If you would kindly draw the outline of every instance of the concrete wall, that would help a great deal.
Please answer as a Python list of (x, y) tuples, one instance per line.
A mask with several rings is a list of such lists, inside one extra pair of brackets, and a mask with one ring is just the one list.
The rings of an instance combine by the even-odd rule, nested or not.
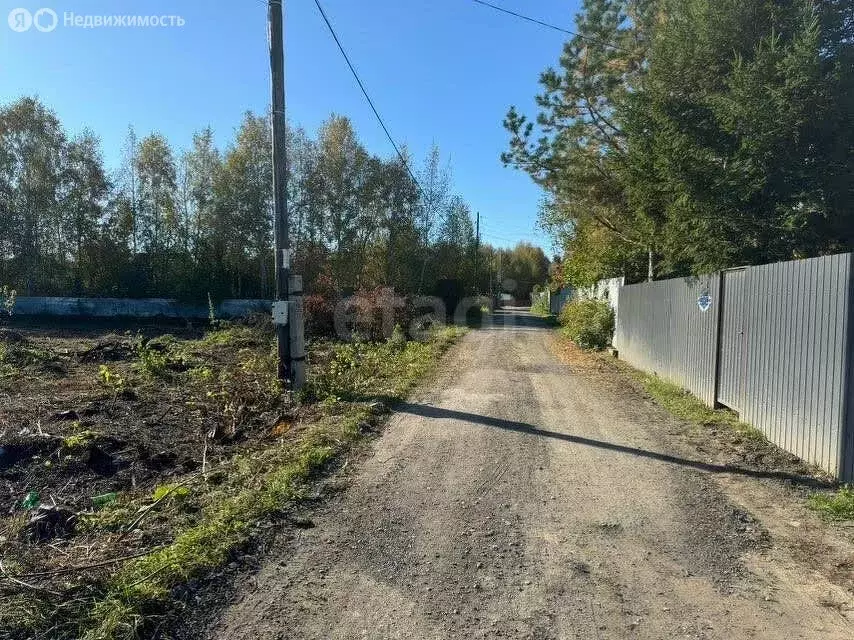
[[(43, 316), (77, 318), (180, 319), (206, 319), (209, 315), (208, 305), (186, 303), (168, 299), (79, 298), (61, 297), (19, 297), (13, 311), (15, 316)], [(264, 300), (223, 300), (216, 308), (216, 318), (234, 318), (257, 312), (270, 312), (272, 302)]]

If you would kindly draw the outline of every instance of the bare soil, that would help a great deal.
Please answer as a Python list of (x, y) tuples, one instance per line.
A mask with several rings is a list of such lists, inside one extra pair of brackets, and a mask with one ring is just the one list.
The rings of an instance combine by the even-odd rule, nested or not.
[[(853, 531), (825, 523), (803, 506), (804, 495), (825, 480), (773, 448), (761, 451), (724, 433), (701, 433), (662, 410), (613, 364), (565, 346), (526, 313), (508, 312), (505, 326), (473, 331), (447, 357), (440, 380), (401, 406), (363, 460), (349, 465), (327, 487), (325, 499), (296, 515), (261, 557), (251, 556), (252, 571), (234, 573), (198, 592), (203, 608), (178, 635), (214, 638), (633, 638), (854, 638)], [(214, 610), (226, 596), (230, 601), (221, 614)]]
[[(115, 524), (115, 534), (81, 532), (81, 515), (98, 512), (100, 501), (120, 501), (130, 495), (151, 495), (157, 487), (179, 480), (200, 469), (203, 461), (211, 467), (245, 449), (261, 445), (275, 436), (270, 430), (293, 408), (281, 402), (260, 403), (266, 361), (250, 372), (244, 363), (271, 357), (271, 334), (250, 327), (225, 344), (207, 344), (199, 340), (204, 333), (190, 327), (150, 326), (31, 324), (0, 329), (0, 347), (5, 351), (0, 363), (0, 558), (17, 573), (61, 570), (139, 551), (169, 540), (169, 522), (151, 537), (122, 536), (117, 531), (136, 517), (132, 511)], [(156, 355), (169, 354), (152, 377), (139, 369), (141, 346)], [(186, 372), (197, 365), (210, 369), (210, 378), (193, 383)], [(218, 374), (236, 371), (229, 379), (227, 400), (219, 396)], [(62, 526), (48, 526), (30, 522), (39, 513)], [(100, 368), (107, 367), (115, 381), (106, 384)], [(25, 508), (28, 496), (40, 509)], [(3, 581), (3, 589), (15, 586)]]

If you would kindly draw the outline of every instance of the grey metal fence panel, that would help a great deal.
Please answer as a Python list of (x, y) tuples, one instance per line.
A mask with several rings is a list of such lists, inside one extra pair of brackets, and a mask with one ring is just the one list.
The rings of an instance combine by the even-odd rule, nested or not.
[[(706, 278), (671, 280), (623, 287), (620, 292), (620, 304), (614, 343), (621, 357), (635, 366), (684, 386), (709, 405), (718, 401), (738, 411), (742, 419), (758, 428), (770, 441), (844, 480), (854, 481), (854, 295), (854, 253), (752, 267)], [(699, 310), (696, 299), (704, 292), (710, 294), (712, 309), (705, 313)]]
[[(622, 358), (637, 367), (656, 374), (689, 390), (709, 405), (715, 402), (715, 373), (718, 320), (719, 275), (714, 275), (695, 278), (683, 278), (622, 287), (620, 291), (614, 345)], [(703, 311), (697, 301), (705, 293), (711, 298), (711, 307)]]
[[(841, 467), (847, 441), (845, 406), (848, 359), (848, 330), (850, 303), (851, 253), (806, 260), (753, 267), (746, 271), (746, 290), (750, 293), (744, 297), (744, 376), (741, 406), (737, 407), (742, 418), (762, 431), (768, 439), (785, 449), (839, 477), (849, 478), (852, 470)], [(721, 379), (726, 378), (727, 372), (721, 370)]]
[(574, 290), (570, 287), (564, 287), (557, 292), (551, 294), (550, 303), (550, 312), (553, 314), (558, 315), (561, 311), (564, 305), (573, 298)]
[(721, 319), (719, 357), (719, 373), (717, 401), (737, 411), (742, 411), (746, 362), (744, 357), (745, 339), (745, 302), (748, 286), (747, 271), (743, 269), (726, 271), (722, 274), (720, 315)]

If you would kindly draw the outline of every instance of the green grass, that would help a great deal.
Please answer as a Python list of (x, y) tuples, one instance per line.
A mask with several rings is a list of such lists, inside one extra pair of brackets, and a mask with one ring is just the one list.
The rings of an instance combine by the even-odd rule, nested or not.
[[(402, 400), (413, 385), (433, 368), (443, 352), (464, 332), (458, 329), (446, 327), (425, 343), (392, 340), (385, 343), (326, 343), (322, 367), (314, 372), (304, 400), (318, 402), (322, 416), (293, 436), (251, 452), (240, 454), (211, 472), (184, 480), (181, 501), (166, 500), (152, 508), (158, 511), (149, 518), (169, 518), (171, 533), (165, 546), (145, 556), (127, 561), (104, 581), (91, 584), (94, 599), (53, 601), (36, 593), (12, 599), (0, 609), (0, 627), (17, 629), (32, 635), (62, 618), (65, 629), (74, 628), (73, 636), (90, 640), (109, 640), (140, 637), (151, 631), (144, 626), (149, 615), (164, 612), (173, 588), (226, 564), (250, 539), (257, 524), (307, 494), (310, 484), (329, 462), (355, 445), (363, 436), (361, 426), (381, 419), (369, 404), (374, 400)], [(166, 484), (147, 496), (128, 497), (120, 495), (115, 503), (82, 519), (81, 527), (90, 532), (113, 532), (135, 518), (136, 514), (172, 488)], [(248, 338), (239, 331), (231, 330), (205, 338), (206, 346), (243, 344)], [(194, 508), (188, 512), (180, 512), (181, 505), (191, 500)]]
[(694, 425), (704, 427), (712, 426), (728, 428), (744, 439), (765, 443), (766, 439), (759, 430), (750, 425), (739, 420), (736, 413), (726, 409), (712, 409), (683, 388), (653, 375), (642, 372), (620, 362), (619, 366), (632, 377), (640, 382), (645, 391), (658, 403), (674, 415)]
[(808, 505), (825, 517), (832, 520), (854, 520), (854, 486), (846, 485), (837, 491), (832, 493), (817, 493), (810, 497)]

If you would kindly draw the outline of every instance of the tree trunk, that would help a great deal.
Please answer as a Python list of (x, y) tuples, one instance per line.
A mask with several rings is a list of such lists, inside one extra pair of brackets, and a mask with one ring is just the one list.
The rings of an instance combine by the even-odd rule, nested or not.
[(648, 281), (651, 282), (654, 280), (654, 255), (653, 250), (650, 246), (648, 249)]

